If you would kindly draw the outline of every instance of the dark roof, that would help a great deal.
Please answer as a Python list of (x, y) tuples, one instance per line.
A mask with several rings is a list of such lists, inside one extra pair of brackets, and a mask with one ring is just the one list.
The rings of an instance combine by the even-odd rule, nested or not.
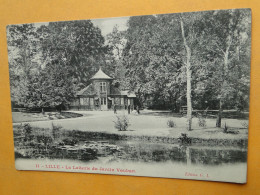
[[(135, 93), (127, 90), (120, 90), (119, 88), (112, 86), (111, 87), (110, 95), (126, 96), (129, 97), (136, 97)], [(94, 90), (94, 88), (93, 84), (91, 84), (89, 85), (85, 88), (79, 91), (76, 95), (79, 96), (95, 96), (96, 94)]]
[(127, 90), (121, 90), (118, 88), (111, 86), (111, 95), (118, 95), (130, 97), (136, 97), (135, 93)]
[(83, 95), (95, 95), (95, 93), (94, 88), (92, 84), (89, 85), (83, 89), (79, 91), (76, 95), (80, 95), (78, 96)]
[(111, 88), (110, 94), (113, 95), (121, 95), (121, 92), (119, 88), (112, 86), (111, 86), (110, 90)]

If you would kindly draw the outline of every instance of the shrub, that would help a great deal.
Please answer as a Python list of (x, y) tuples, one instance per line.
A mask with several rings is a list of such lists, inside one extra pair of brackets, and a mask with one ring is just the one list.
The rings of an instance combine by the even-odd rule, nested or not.
[(206, 123), (206, 119), (203, 115), (199, 114), (198, 115), (198, 125), (201, 127), (206, 127), (207, 126)]
[(117, 120), (116, 118), (116, 121), (114, 121), (115, 125), (115, 128), (119, 130), (120, 131), (126, 131), (127, 129), (130, 125), (128, 117), (125, 115), (121, 115), (123, 116), (116, 116)]
[(228, 133), (228, 129), (230, 128), (226, 125), (226, 122), (223, 128), (223, 132), (225, 133)]
[(245, 128), (247, 129), (249, 126), (247, 121), (243, 121), (242, 123), (241, 121), (241, 125)]
[(198, 125), (201, 127), (206, 127), (206, 120), (204, 118), (200, 117), (198, 119)]
[[(79, 140), (78, 140), (75, 138), (66, 138), (61, 141), (66, 145), (68, 145), (73, 146), (77, 144)], [(61, 144), (62, 146), (62, 143)]]
[(43, 143), (46, 149), (46, 152), (48, 148), (53, 144), (53, 140), (52, 137), (51, 137), (47, 135), (38, 135), (37, 134), (36, 139), (38, 143)]
[(172, 128), (176, 127), (176, 123), (172, 120), (170, 118), (167, 122), (168, 127)]
[(192, 141), (190, 137), (186, 136), (188, 135), (184, 133), (182, 133), (180, 137), (177, 139), (180, 140), (182, 144), (191, 144), (191, 140)]
[(25, 135), (28, 134), (26, 135), (30, 135), (32, 132), (32, 128), (30, 124), (28, 123), (27, 123), (23, 125), (23, 127)]
[(52, 123), (52, 135), (54, 139), (56, 139), (60, 137), (60, 130), (63, 128), (61, 126), (55, 125)]
[(28, 123), (24, 124), (19, 127), (19, 130), (22, 136), (23, 134), (24, 138), (24, 141), (28, 141), (32, 140), (34, 136), (32, 134), (32, 128), (30, 124)]
[(230, 134), (239, 134), (239, 131), (235, 130), (231, 130), (229, 126), (226, 125), (226, 122), (223, 128), (223, 133)]

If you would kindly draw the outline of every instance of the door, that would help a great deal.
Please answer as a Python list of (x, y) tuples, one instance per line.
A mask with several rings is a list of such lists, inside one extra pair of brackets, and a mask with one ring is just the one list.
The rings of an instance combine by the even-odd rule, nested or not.
[(107, 110), (107, 98), (106, 97), (102, 97), (101, 100), (101, 110)]
[(112, 100), (113, 99), (109, 98), (107, 100), (107, 105), (108, 109), (111, 109), (112, 105)]

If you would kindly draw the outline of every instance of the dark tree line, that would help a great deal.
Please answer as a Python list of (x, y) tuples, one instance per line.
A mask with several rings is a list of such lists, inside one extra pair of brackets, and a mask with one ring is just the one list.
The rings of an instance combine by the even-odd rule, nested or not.
[(109, 64), (106, 59), (110, 51), (108, 47), (104, 45), (105, 39), (101, 34), (101, 30), (94, 26), (92, 21), (85, 21), (55, 22), (46, 25), (36, 26), (32, 24), (9, 26), (7, 30), (11, 84), (12, 101), (19, 105), (29, 108), (43, 108), (47, 107), (60, 108), (70, 104), (71, 100), (75, 97), (76, 92), (88, 85), (90, 77), (96, 72), (101, 65), (106, 68)]
[(147, 16), (130, 17), (127, 31), (120, 34), (114, 34), (114, 40), (126, 40), (126, 43), (120, 54), (118, 62), (126, 71), (125, 76), (128, 82), (121, 82), (124, 84), (123, 88), (129, 88), (135, 91), (142, 103), (152, 94), (154, 103), (159, 103), (162, 105), (167, 105), (174, 110), (178, 110), (183, 105), (187, 105), (187, 128), (191, 130), (192, 109), (219, 109), (219, 114), (216, 126), (221, 127), (221, 115), (223, 109), (236, 109), (240, 111), (248, 109), (249, 95), (250, 69), (251, 17), (251, 11), (248, 9), (239, 9), (237, 10), (224, 10), (201, 12)]
[(94, 26), (90, 20), (82, 21), (54, 22), (43, 25), (29, 24), (8, 26), (7, 31), (11, 89), (12, 101), (25, 107), (32, 108), (59, 107), (68, 105), (75, 96), (76, 92), (88, 85), (90, 77), (97, 71), (99, 66), (114, 78), (114, 84), (122, 89), (132, 90), (136, 93), (141, 107), (149, 97), (153, 96), (153, 104), (161, 107), (178, 111), (181, 106), (187, 105), (187, 129), (191, 129), (193, 109), (219, 109), (217, 126), (221, 127), (221, 117), (223, 109), (236, 109), (240, 111), (248, 109), (250, 76), (251, 11), (247, 9), (239, 9), (235, 10), (224, 10), (201, 12), (130, 17), (128, 21), (128, 27), (126, 31), (120, 31), (116, 25), (112, 32), (103, 38), (100, 28)]

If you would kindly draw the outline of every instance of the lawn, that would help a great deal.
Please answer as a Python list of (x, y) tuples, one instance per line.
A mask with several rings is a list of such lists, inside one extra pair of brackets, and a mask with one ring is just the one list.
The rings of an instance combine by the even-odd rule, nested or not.
[(82, 116), (81, 114), (68, 112), (60, 112), (62, 113), (56, 112), (45, 112), (45, 114), (39, 113), (34, 113), (16, 112), (12, 112), (12, 115), (13, 123), (27, 122), (40, 121), (56, 120), (59, 119), (73, 118)]
[[(206, 119), (206, 127), (200, 127), (198, 124), (198, 118), (193, 118), (192, 123), (192, 131), (186, 131), (186, 118), (181, 116), (171, 115), (170, 113), (158, 114), (158, 111), (143, 110), (140, 115), (133, 113), (129, 115), (124, 111), (119, 111), (117, 115), (127, 115), (130, 125), (127, 131), (118, 131), (114, 126), (114, 121), (116, 121), (116, 116), (112, 111), (75, 111), (75, 113), (83, 115), (82, 117), (60, 120), (54, 119), (50, 121), (46, 116), (42, 116), (43, 121), (40, 121), (41, 117), (35, 117), (34, 120), (30, 119), (28, 115), (25, 115), (23, 119), (28, 118), (28, 122), (33, 126), (43, 128), (51, 128), (52, 124), (60, 126), (64, 129), (70, 130), (74, 130), (98, 132), (112, 133), (124, 135), (139, 136), (159, 136), (177, 138), (183, 133), (186, 133), (189, 137), (205, 139), (247, 139), (248, 135), (248, 131), (247, 127), (248, 122), (247, 120), (229, 119), (222, 119), (222, 128), (215, 128), (216, 119), (210, 118)], [(173, 120), (176, 126), (172, 128), (167, 125), (168, 120)], [(228, 133), (223, 133), (223, 128), (225, 124), (228, 128)], [(17, 122), (24, 122), (24, 120), (13, 119)], [(12, 116), (15, 118), (15, 115)]]

